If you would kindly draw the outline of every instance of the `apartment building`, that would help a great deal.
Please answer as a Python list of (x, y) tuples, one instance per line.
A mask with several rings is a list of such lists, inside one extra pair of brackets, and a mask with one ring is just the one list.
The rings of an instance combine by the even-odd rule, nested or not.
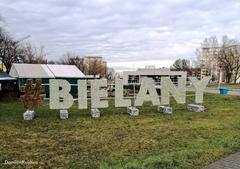
[[(225, 82), (226, 80), (226, 75), (224, 71), (221, 67), (219, 63), (217, 58), (218, 58), (219, 53), (222, 48), (220, 47), (214, 47), (212, 48), (202, 48), (201, 66), (201, 78), (205, 76), (210, 76), (212, 77), (212, 81), (219, 82), (217, 81)], [(226, 47), (227, 51), (230, 50), (235, 51), (239, 49), (240, 49), (240, 45), (233, 45)], [(234, 80), (234, 77), (236, 73), (235, 71), (231, 72), (233, 73), (232, 77)], [(232, 52), (235, 54), (238, 54), (236, 53)]]

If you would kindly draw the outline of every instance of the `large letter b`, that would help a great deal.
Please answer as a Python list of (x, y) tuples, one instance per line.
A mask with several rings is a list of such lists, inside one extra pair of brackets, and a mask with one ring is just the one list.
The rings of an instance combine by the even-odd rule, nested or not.
[(71, 87), (68, 81), (64, 80), (56, 79), (51, 79), (49, 83), (50, 89), (50, 109), (67, 109), (71, 107), (74, 101), (73, 98), (73, 96), (69, 93), (71, 89)]

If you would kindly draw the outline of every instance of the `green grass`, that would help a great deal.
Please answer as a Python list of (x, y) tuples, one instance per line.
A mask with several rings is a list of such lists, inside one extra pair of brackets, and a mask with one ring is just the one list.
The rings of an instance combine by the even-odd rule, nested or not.
[[(143, 168), (180, 169), (191, 169), (200, 168), (222, 157), (239, 150), (240, 148), (240, 98), (231, 96), (213, 95), (207, 94), (205, 98), (205, 105), (207, 109), (205, 113), (193, 113), (186, 110), (186, 105), (178, 105), (173, 101), (174, 114), (170, 115), (164, 115), (157, 112), (155, 106), (151, 106), (147, 102), (140, 110), (140, 116), (136, 117), (130, 117), (126, 112), (126, 108), (115, 108), (111, 102), (110, 107), (106, 109), (102, 109), (101, 119), (92, 119), (89, 114), (89, 110), (78, 110), (76, 104), (70, 111), (70, 118), (66, 120), (59, 120), (57, 110), (49, 110), (46, 104), (37, 110), (37, 117), (32, 121), (22, 121), (22, 114), (24, 111), (20, 102), (0, 102), (0, 168), (86, 168), (99, 168), (104, 169), (110, 168), (139, 169)], [(3, 165), (5, 160), (11, 161), (16, 160), (23, 160), (37, 162), (39, 164), (23, 165)], [(192, 103), (194, 98), (190, 97), (187, 102)]]

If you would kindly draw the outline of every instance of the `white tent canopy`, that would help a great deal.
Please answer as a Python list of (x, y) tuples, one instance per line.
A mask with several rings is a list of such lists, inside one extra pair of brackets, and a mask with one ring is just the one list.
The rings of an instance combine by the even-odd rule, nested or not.
[(14, 63), (11, 68), (10, 72), (10, 76), (18, 78), (85, 78), (85, 75), (74, 65), (63, 65), (43, 64), (20, 64)]
[(57, 65), (51, 64), (53, 65), (47, 65), (47, 66), (52, 73), (53, 73), (55, 77), (59, 77), (64, 78), (62, 77), (71, 78), (82, 78), (86, 76), (74, 65)]

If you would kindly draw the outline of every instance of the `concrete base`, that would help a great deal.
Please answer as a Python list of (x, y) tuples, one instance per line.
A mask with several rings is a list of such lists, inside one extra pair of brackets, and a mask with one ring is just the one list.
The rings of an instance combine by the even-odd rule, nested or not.
[(69, 115), (68, 110), (60, 110), (59, 115), (60, 115), (60, 119), (68, 119), (68, 113)]
[(172, 114), (172, 107), (164, 106), (158, 106), (157, 108), (158, 112), (160, 112), (166, 114)]
[(187, 107), (188, 110), (194, 112), (204, 112), (205, 108), (204, 106), (195, 104), (188, 104)]
[(99, 118), (100, 116), (100, 110), (96, 108), (92, 108), (91, 111), (91, 116), (94, 118)]
[(23, 115), (23, 119), (26, 120), (33, 120), (35, 115), (35, 112), (30, 110), (27, 110)]
[(135, 107), (129, 106), (131, 107), (127, 107), (127, 112), (132, 116), (138, 116), (139, 114), (139, 110)]

